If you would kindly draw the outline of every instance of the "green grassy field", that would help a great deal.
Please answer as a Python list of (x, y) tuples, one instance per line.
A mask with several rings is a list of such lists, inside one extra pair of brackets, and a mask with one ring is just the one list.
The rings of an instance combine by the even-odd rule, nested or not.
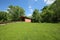
[(0, 25), (0, 40), (60, 40), (60, 23), (54, 23), (56, 24), (52, 23), (27, 23), (21, 22), (17, 22), (15, 23), (11, 23), (3, 25)]

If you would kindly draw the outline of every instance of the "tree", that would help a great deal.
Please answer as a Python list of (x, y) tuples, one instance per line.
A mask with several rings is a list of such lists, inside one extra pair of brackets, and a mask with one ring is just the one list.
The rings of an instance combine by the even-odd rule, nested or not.
[(52, 10), (50, 10), (51, 5), (49, 6), (45, 6), (42, 10), (41, 18), (42, 17), (41, 23), (42, 22), (55, 22), (56, 20), (55, 19), (57, 18), (54, 18), (54, 21), (53, 18), (55, 14), (56, 13)]
[(33, 18), (32, 22), (40, 22), (40, 18), (39, 20), (40, 17), (39, 10), (35, 9), (32, 15), (32, 20)]
[(13, 21), (17, 21), (20, 20), (20, 17), (25, 15), (24, 12), (25, 12), (24, 9), (18, 6), (14, 6), (10, 5), (8, 10), (11, 15), (12, 15), (12, 19)]
[(56, 0), (55, 4), (57, 5), (54, 7), (56, 10), (57, 11), (54, 10), (57, 17), (57, 22), (60, 22), (60, 0)]
[(50, 6), (49, 10), (53, 10), (54, 12), (53, 21), (56, 22), (60, 22), (60, 0), (57, 0)]
[(0, 11), (0, 22), (6, 22), (8, 19), (7, 13), (8, 14), (9, 13), (2, 11)]
[(60, 5), (60, 0), (56, 0), (54, 3), (48, 6), (45, 6), (42, 10), (42, 15), (41, 13), (42, 20), (40, 21), (45, 22), (52, 22), (57, 23), (55, 22), (60, 22), (60, 7), (59, 3)]

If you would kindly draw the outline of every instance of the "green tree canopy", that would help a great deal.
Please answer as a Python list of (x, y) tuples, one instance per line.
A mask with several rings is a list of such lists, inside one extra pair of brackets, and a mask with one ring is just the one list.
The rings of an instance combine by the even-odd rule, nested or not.
[(40, 22), (39, 18), (40, 18), (39, 10), (35, 9), (33, 12), (32, 16), (33, 22)]
[(8, 20), (8, 19), (7, 16), (8, 18), (7, 14), (9, 13), (2, 11), (0, 11), (0, 22), (4, 22)]
[(15, 21), (20, 19), (20, 16), (24, 16), (25, 15), (24, 11), (25, 13), (24, 9), (18, 6), (14, 6), (10, 5), (8, 10), (9, 12), (12, 16), (12, 20), (16, 20)]

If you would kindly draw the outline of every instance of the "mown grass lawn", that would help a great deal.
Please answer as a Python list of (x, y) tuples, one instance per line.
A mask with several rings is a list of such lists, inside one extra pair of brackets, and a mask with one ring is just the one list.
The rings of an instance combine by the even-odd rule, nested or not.
[(60, 40), (60, 23), (54, 23), (56, 24), (52, 23), (29, 23), (21, 22), (17, 22), (15, 23), (11, 23), (3, 25), (0, 25), (0, 40)]

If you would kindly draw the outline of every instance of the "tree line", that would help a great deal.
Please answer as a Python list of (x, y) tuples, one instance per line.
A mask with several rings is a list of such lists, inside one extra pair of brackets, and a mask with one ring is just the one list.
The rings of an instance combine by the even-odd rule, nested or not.
[[(56, 23), (60, 22), (60, 8), (59, 3), (60, 5), (60, 0), (56, 0), (53, 4), (46, 6), (41, 10), (43, 12), (41, 12), (37, 9), (34, 10), (32, 16), (31, 15), (32, 22), (33, 22), (42, 23), (40, 22), (44, 23), (42, 22), (52, 23)], [(25, 11), (22, 7), (10, 5), (7, 10), (7, 12), (5, 11), (0, 11), (0, 23), (13, 21), (21, 21), (21, 17), (20, 19), (21, 16), (25, 16)]]
[(20, 17), (25, 15), (25, 11), (22, 7), (10, 5), (7, 10), (7, 12), (5, 11), (0, 11), (0, 23), (8, 22), (15, 21), (21, 21), (21, 18)]
[(60, 7), (59, 3), (60, 5), (60, 0), (56, 0), (53, 4), (46, 6), (42, 9), (42, 12), (38, 12), (40, 11), (37, 9), (34, 10), (32, 17), (33, 21), (31, 22), (43, 22), (52, 23), (56, 23), (60, 22)]

